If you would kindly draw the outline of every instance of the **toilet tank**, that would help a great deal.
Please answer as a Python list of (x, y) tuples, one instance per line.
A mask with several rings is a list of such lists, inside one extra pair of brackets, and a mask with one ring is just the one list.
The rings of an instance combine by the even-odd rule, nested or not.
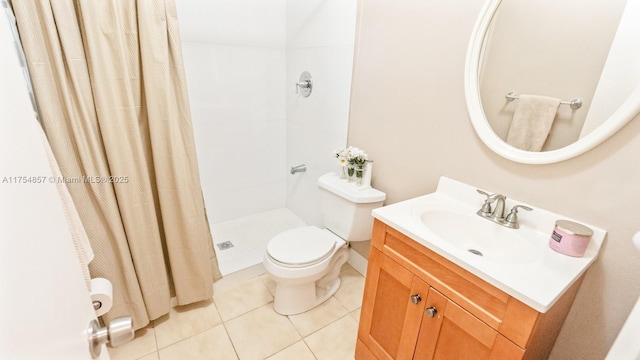
[(319, 198), (323, 222), (325, 227), (346, 241), (365, 241), (371, 239), (372, 228), (373, 224), (372, 210), (382, 206), (386, 197), (385, 193), (370, 187), (363, 188), (338, 177), (334, 172), (320, 176), (318, 183), (320, 191)]

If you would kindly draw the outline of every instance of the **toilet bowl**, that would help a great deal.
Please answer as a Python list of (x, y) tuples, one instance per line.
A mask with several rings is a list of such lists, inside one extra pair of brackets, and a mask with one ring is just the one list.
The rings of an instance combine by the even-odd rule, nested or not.
[(291, 315), (306, 311), (322, 303), (335, 293), (340, 286), (339, 271), (348, 258), (348, 248), (345, 241), (329, 231), (313, 226), (307, 226), (291, 229), (279, 234), (269, 242), (264, 263), (265, 269), (276, 283), (276, 292), (274, 298), (274, 310), (280, 314)]
[(348, 241), (362, 241), (370, 239), (373, 222), (371, 211), (381, 206), (386, 195), (373, 188), (362, 189), (339, 178), (336, 174), (331, 173), (322, 176), (318, 181), (320, 192), (320, 205), (326, 230), (313, 225), (289, 229), (277, 235), (269, 241), (263, 263), (266, 271), (276, 283), (276, 291), (274, 297), (274, 311), (284, 315), (291, 315), (301, 313), (316, 307), (332, 296), (340, 287), (339, 273), (342, 266), (348, 259)]

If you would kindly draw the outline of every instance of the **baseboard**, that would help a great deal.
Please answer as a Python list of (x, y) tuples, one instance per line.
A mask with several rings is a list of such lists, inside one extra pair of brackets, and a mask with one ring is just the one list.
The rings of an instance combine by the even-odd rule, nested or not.
[(354, 250), (350, 248), (349, 251), (349, 256), (347, 262), (357, 271), (365, 277), (366, 273), (368, 262), (364, 257)]

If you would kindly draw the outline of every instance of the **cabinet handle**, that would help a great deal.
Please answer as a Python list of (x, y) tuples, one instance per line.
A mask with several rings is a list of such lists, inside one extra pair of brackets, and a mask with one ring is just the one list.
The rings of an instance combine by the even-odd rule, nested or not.
[(415, 295), (411, 295), (411, 301), (413, 304), (417, 304), (421, 302), (421, 296), (418, 294), (413, 294)]
[(437, 309), (434, 307), (432, 306), (426, 309), (426, 313), (429, 317), (434, 318), (437, 313)]

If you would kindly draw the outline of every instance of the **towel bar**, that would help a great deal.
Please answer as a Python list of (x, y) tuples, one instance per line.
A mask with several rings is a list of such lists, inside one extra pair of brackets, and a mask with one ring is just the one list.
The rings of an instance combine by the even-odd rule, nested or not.
[[(560, 104), (570, 105), (571, 108), (575, 110), (581, 108), (582, 104), (582, 100), (578, 98), (575, 98), (569, 101), (561, 101)], [(506, 94), (505, 97), (508, 101), (512, 101), (518, 99), (519, 99), (519, 95), (513, 91)]]

